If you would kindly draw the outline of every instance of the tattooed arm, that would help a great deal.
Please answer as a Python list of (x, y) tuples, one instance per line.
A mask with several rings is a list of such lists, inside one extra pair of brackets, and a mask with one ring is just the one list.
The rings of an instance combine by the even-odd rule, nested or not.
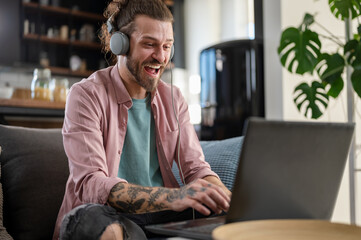
[(144, 187), (137, 185), (126, 183), (117, 183), (111, 190), (108, 200), (109, 204), (120, 212), (131, 213), (142, 213), (159, 211), (164, 210), (182, 211), (191, 207), (205, 215), (210, 215), (210, 210), (206, 206), (207, 206), (216, 213), (220, 213), (222, 210), (227, 211), (229, 207), (229, 197), (222, 189), (222, 188), (203, 179), (199, 179), (191, 183), (180, 188), (148, 187)]

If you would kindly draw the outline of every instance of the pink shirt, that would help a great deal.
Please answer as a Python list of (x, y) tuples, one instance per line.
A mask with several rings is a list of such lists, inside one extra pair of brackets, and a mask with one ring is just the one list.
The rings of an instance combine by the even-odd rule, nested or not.
[[(117, 177), (118, 169), (127, 127), (128, 110), (132, 105), (131, 98), (120, 77), (117, 66), (97, 71), (87, 79), (73, 85), (68, 95), (63, 128), (63, 138), (65, 151), (68, 157), (70, 174), (66, 186), (64, 198), (58, 216), (53, 239), (58, 239), (59, 229), (64, 215), (75, 207), (85, 203), (95, 203), (106, 204), (111, 189), (119, 182), (128, 182)], [(156, 131), (156, 140), (159, 163), (165, 187), (179, 187), (177, 182), (171, 170), (177, 151), (178, 127), (173, 111), (170, 85), (160, 81), (158, 87), (152, 94), (151, 106), (155, 121)], [(173, 91), (174, 97), (174, 104), (181, 128), (180, 160), (186, 183), (210, 175), (217, 176), (210, 168), (209, 164), (205, 162), (202, 150), (193, 126), (190, 122), (187, 104), (178, 88), (174, 87)]]

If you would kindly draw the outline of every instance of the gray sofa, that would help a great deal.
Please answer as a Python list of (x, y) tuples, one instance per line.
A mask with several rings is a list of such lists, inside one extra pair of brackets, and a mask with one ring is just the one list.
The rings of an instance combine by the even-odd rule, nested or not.
[[(61, 204), (67, 179), (69, 173), (67, 159), (63, 148), (61, 130), (59, 129), (40, 129), (15, 127), (0, 125), (0, 161), (1, 165), (0, 186), (0, 239), (31, 240), (51, 239), (58, 211)], [(227, 139), (228, 140), (201, 142), (206, 159), (228, 188), (232, 189), (234, 176), (236, 173), (240, 151), (243, 141), (242, 137)], [(174, 163), (173, 170), (179, 180), (178, 171)]]

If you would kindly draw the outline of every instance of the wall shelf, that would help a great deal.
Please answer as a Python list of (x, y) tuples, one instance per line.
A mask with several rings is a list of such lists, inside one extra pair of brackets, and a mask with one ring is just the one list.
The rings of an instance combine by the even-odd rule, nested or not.
[(89, 48), (101, 50), (101, 44), (96, 42), (90, 42), (75, 40), (74, 41), (66, 40), (58, 38), (50, 38), (46, 36), (37, 34), (27, 34), (22, 37), (27, 40), (40, 41), (44, 43), (49, 43), (63, 45), (70, 45), (81, 48)]
[(106, 20), (105, 17), (99, 14), (89, 13), (90, 12), (85, 12), (77, 10), (71, 10), (71, 15), (75, 16), (73, 17), (83, 18), (91, 20), (105, 21)]
[(22, 3), (25, 9), (26, 8), (35, 10), (36, 9), (40, 9), (40, 11), (45, 12), (59, 14), (67, 15), (71, 15), (75, 17), (98, 21), (104, 21), (105, 17), (100, 14), (71, 9), (62, 7), (58, 7), (47, 5), (41, 5), (37, 3), (30, 2), (28, 3)]
[[(83, 9), (92, 9), (82, 2), (74, 0), (69, 7), (63, 6), (42, 5), (38, 3), (31, 2), (27, 3), (21, 2), (21, 20), (24, 24), (20, 30), (22, 38), (21, 51), (21, 61), (27, 63), (38, 64), (42, 63), (42, 66), (47, 67), (49, 64), (53, 74), (80, 77), (86, 77), (96, 70), (102, 65), (103, 57), (101, 50), (101, 43), (96, 41), (96, 34), (101, 24), (105, 22), (105, 17), (98, 13), (87, 11), (83, 11)], [(83, 61), (86, 71), (70, 71), (70, 58), (77, 55)], [(103, 10), (105, 3), (97, 3), (96, 9)], [(78, 5), (76, 9), (71, 6)]]
[(82, 70), (73, 71), (69, 68), (58, 67), (54, 66), (49, 66), (48, 68), (51, 70), (52, 74), (59, 75), (71, 76), (76, 77), (87, 77), (91, 75), (94, 71), (90, 70), (86, 70), (82, 71)]

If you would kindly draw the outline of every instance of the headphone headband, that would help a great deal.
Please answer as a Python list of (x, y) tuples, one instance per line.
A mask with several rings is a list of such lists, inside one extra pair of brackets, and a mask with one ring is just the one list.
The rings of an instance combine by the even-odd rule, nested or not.
[(107, 29), (110, 34), (112, 34), (112, 33), (114, 29), (114, 27), (112, 23), (111, 22), (113, 18), (113, 15), (111, 15), (108, 19), (106, 23), (107, 25)]

